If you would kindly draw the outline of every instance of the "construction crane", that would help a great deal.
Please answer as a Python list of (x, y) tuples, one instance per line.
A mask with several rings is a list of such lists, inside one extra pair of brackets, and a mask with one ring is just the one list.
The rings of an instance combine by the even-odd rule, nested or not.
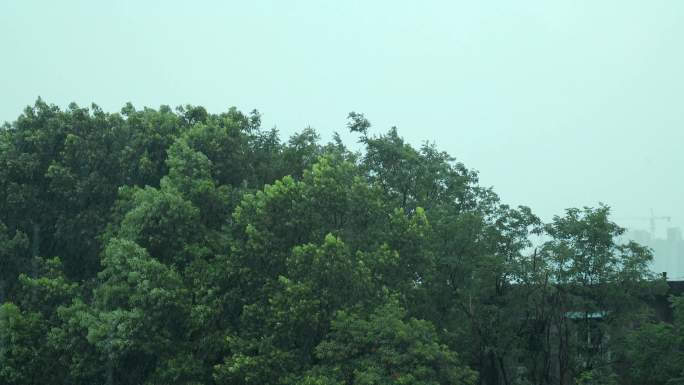
[(653, 209), (650, 209), (651, 213), (650, 217), (639, 217), (621, 218), (619, 219), (628, 220), (648, 220), (650, 225), (650, 232), (652, 236), (655, 236), (656, 222), (656, 221), (660, 220), (664, 220), (668, 222), (672, 221), (670, 216), (655, 216)]

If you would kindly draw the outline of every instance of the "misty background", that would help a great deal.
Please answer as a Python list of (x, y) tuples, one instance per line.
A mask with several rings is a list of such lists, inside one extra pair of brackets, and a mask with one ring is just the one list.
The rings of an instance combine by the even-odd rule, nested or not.
[(73, 101), (85, 107), (94, 101), (106, 111), (118, 111), (128, 100), (138, 108), (191, 103), (217, 113), (233, 105), (244, 111), (258, 109), (263, 115), (263, 127), (275, 126), (286, 136), (311, 125), (327, 140), (335, 130), (351, 140), (344, 127), (348, 111), (363, 112), (372, 123), (371, 133), (380, 134), (393, 125), (413, 145), (429, 140), (480, 173), (482, 184), (492, 186), (505, 203), (528, 205), (546, 221), (568, 207), (606, 203), (612, 207), (615, 221), (633, 231), (628, 236), (656, 249), (655, 271), (667, 271), (670, 277), (684, 277), (684, 244), (676, 228), (684, 225), (684, 183), (681, 177), (684, 136), (684, 76), (684, 3), (680, 1), (555, 1), (499, 2), (303, 1), (192, 1), (120, 1), (116, 2), (3, 0), (0, 5), (0, 122), (13, 120), (39, 96), (64, 108)]

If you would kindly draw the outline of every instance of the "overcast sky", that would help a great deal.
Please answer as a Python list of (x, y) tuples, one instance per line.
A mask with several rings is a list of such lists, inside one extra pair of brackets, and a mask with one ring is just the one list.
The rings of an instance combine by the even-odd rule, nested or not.
[[(381, 133), (394, 124), (413, 145), (429, 140), (481, 173), (482, 184), (493, 186), (506, 203), (530, 205), (545, 220), (571, 206), (610, 204), (620, 224), (648, 229), (648, 221), (621, 219), (669, 214), (676, 225), (684, 224), (684, 184), (681, 171), (684, 155), (684, 1), (596, 1), (292, 1), (49, 1), (1, 0), (0, 5), (0, 122), (12, 120), (39, 96), (64, 108), (72, 100), (83, 106), (95, 102), (107, 111), (118, 111), (128, 100), (138, 107), (192, 103), (218, 113), (233, 105), (243, 110), (260, 109), (266, 127), (277, 126), (285, 136), (311, 125), (327, 140), (335, 130), (343, 131), (348, 111), (364, 112), (371, 121), (373, 133)], [(657, 223), (663, 234), (667, 223)]]

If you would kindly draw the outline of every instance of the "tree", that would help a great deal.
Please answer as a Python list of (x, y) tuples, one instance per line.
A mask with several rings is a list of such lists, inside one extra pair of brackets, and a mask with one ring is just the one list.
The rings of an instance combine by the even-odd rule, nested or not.
[(184, 266), (189, 260), (186, 251), (202, 238), (200, 230), (196, 225), (199, 221), (199, 210), (175, 191), (167, 189), (148, 188), (136, 190), (133, 196), (132, 209), (124, 216), (119, 227), (118, 236), (137, 243), (145, 249), (156, 258), (167, 263), (173, 263), (179, 266)]
[(666, 384), (671, 385), (684, 383), (684, 332), (684, 300), (680, 297), (671, 297), (670, 300), (673, 306), (674, 314), (673, 323), (657, 322), (646, 322), (628, 333), (624, 351), (624, 358), (627, 368), (626, 379), (629, 384), (660, 385)]
[(543, 350), (546, 355), (557, 349), (558, 381), (568, 381), (584, 372), (612, 364), (608, 359), (608, 348), (618, 347), (630, 325), (639, 320), (646, 314), (645, 300), (653, 292), (653, 275), (647, 268), (652, 256), (649, 250), (633, 243), (624, 245), (616, 243), (616, 238), (625, 231), (609, 219), (609, 207), (602, 205), (597, 208), (568, 209), (563, 217), (554, 217), (554, 221), (546, 226), (546, 233), (552, 238), (542, 246), (541, 256), (545, 261), (548, 286), (544, 294), (547, 317), (545, 327), (552, 335)]
[(130, 104), (122, 109), (122, 115), (104, 113), (96, 104), (89, 109), (72, 104), (64, 111), (39, 99), (33, 107), (27, 107), (19, 118), (3, 130), (0, 140), (0, 214), (10, 232), (18, 230), (29, 238), (32, 256), (60, 256), (68, 276), (77, 280), (92, 278), (99, 267), (98, 255), (102, 246), (99, 235), (106, 228), (110, 209), (117, 196), (117, 190), (121, 185), (158, 186), (161, 178), (167, 172), (165, 164), (166, 150), (179, 134), (183, 123), (166, 107), (137, 111)]
[(391, 300), (366, 316), (340, 311), (333, 320), (330, 334), (316, 349), (316, 355), (320, 362), (304, 375), (301, 383), (312, 384), (475, 384), (477, 374), (461, 364), (456, 354), (440, 343), (434, 328), (429, 322), (412, 318), (407, 319), (405, 310), (401, 308), (396, 300)]
[(33, 271), (31, 276), (22, 273), (19, 277), (17, 293), (14, 297), (16, 303), (8, 302), (0, 305), (0, 382), (10, 384), (38, 384), (55, 381), (63, 382), (66, 375), (64, 366), (54, 358), (56, 352), (48, 342), (49, 330), (60, 322), (55, 314), (57, 308), (69, 302), (78, 290), (78, 285), (65, 278), (61, 263), (58, 258), (46, 259), (37, 257), (32, 261)]
[[(402, 138), (395, 127), (380, 135), (370, 133), (371, 123), (360, 113), (349, 113), (349, 130), (359, 134), (360, 152), (350, 152), (337, 134), (325, 145), (316, 131), (309, 127), (281, 142), (277, 129), (262, 130), (259, 112), (243, 113), (234, 108), (214, 115), (201, 106), (137, 110), (129, 103), (117, 114), (71, 104), (65, 111), (39, 100), (0, 133), (0, 383), (129, 384), (368, 384), (399, 383), (512, 385), (527, 384), (681, 384), (682, 380), (682, 300), (673, 299), (674, 324), (651, 321), (647, 303), (660, 284), (648, 270), (651, 251), (635, 243), (619, 244), (614, 239), (624, 231), (610, 220), (608, 207), (571, 209), (544, 225), (528, 207), (509, 207), (490, 189), (479, 185), (478, 174), (428, 142), (416, 148)], [(535, 249), (531, 239), (543, 235)]]
[(17, 230), (14, 234), (10, 233), (4, 224), (0, 221), (0, 303), (4, 303), (6, 298), (10, 298), (14, 297), (19, 274), (29, 270), (30, 260), (29, 241), (26, 235)]
[[(190, 304), (187, 292), (178, 273), (172, 268), (150, 257), (144, 249), (129, 240), (112, 239), (103, 254), (103, 270), (98, 275), (102, 283), (94, 291), (93, 301), (88, 310), (89, 315), (82, 319), (87, 329), (87, 339), (106, 363), (108, 381), (124, 384), (132, 384), (168, 382), (177, 383), (187, 376), (191, 377), (197, 366), (184, 339), (187, 331)], [(179, 362), (185, 365), (180, 368), (170, 362)], [(186, 353), (184, 361), (177, 359)]]
[(49, 355), (44, 353), (43, 348), (45, 346), (44, 337), (41, 332), (45, 329), (44, 321), (38, 312), (23, 312), (15, 304), (5, 303), (0, 306), (0, 381), (4, 384), (38, 384), (48, 382), (50, 377), (46, 370), (49, 366), (48, 359)]

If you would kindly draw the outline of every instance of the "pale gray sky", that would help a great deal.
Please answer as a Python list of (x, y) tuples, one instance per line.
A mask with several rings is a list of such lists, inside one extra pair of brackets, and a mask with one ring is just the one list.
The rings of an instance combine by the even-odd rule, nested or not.
[[(613, 206), (616, 219), (649, 215), (652, 207), (656, 214), (672, 216), (674, 224), (684, 224), (683, 181), (680, 170), (684, 159), (684, 1), (595, 1), (293, 1), (49, 1), (3, 0), (0, 4), (0, 121), (12, 120), (38, 97), (64, 107), (72, 100), (83, 106), (95, 102), (108, 111), (118, 111), (127, 100), (139, 107), (192, 103), (218, 112), (232, 105), (245, 110), (260, 109), (266, 126), (276, 125), (286, 136), (310, 124), (327, 139), (335, 129), (343, 132), (347, 111), (365, 112), (377, 134), (394, 124), (412, 144), (430, 140), (481, 173), (482, 183), (492, 185), (506, 203), (529, 205), (546, 220), (570, 206), (595, 205), (601, 201)], [(624, 225), (648, 229), (648, 221), (619, 221)]]

